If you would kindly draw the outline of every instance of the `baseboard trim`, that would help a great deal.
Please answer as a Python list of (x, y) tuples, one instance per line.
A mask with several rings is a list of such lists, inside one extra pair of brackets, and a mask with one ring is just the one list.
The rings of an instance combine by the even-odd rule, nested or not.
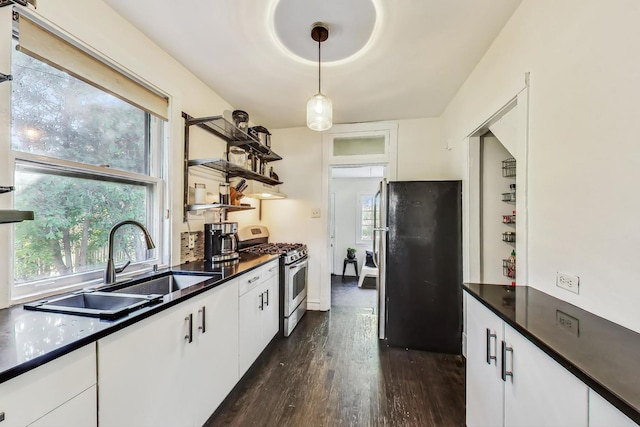
[(320, 306), (320, 302), (318, 301), (307, 301), (307, 310), (312, 311), (321, 311)]

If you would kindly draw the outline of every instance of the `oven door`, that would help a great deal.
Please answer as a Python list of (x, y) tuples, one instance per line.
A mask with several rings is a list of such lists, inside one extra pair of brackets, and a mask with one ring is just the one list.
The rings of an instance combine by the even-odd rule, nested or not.
[(285, 267), (286, 274), (284, 303), (285, 307), (285, 317), (289, 317), (306, 297), (307, 293), (308, 267), (308, 258), (305, 258)]

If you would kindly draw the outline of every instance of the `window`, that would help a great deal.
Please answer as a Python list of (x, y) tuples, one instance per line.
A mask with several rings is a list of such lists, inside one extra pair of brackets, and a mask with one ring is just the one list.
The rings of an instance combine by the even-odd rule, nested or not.
[(14, 230), (13, 300), (21, 299), (70, 287), (86, 286), (90, 282), (100, 283), (107, 260), (107, 240), (111, 227), (122, 220), (132, 219), (145, 223), (159, 249), (148, 252), (139, 230), (125, 226), (117, 233), (114, 249), (114, 260), (117, 266), (129, 260), (133, 263), (126, 271), (139, 271), (159, 262), (163, 182), (161, 178), (161, 144), (164, 122), (141, 109), (88, 83), (14, 49), (12, 55), (11, 132), (11, 147), (14, 166), (14, 208), (34, 211), (35, 220), (16, 224)]
[(358, 216), (356, 224), (356, 242), (359, 244), (364, 244), (372, 242), (373, 237), (374, 219), (374, 194), (359, 194), (358, 197), (358, 211), (357, 209)]

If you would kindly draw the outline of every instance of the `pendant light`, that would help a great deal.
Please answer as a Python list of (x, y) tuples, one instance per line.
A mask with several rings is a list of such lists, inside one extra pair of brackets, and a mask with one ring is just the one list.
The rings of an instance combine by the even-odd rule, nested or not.
[(329, 35), (328, 26), (321, 22), (317, 22), (312, 25), (311, 36), (313, 40), (318, 42), (318, 93), (310, 98), (307, 103), (307, 125), (311, 130), (320, 131), (329, 130), (332, 126), (332, 104), (331, 100), (321, 93), (321, 74), (320, 70), (321, 62), (321, 43), (327, 40)]

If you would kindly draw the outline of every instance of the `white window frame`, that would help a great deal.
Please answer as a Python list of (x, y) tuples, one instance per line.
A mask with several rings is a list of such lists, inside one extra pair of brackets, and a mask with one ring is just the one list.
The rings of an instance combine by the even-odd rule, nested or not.
[(357, 194), (357, 198), (356, 221), (356, 232), (355, 237), (356, 245), (360, 245), (363, 246), (367, 245), (371, 246), (373, 241), (374, 240), (362, 240), (362, 216), (363, 212), (362, 205), (362, 198), (366, 196), (371, 198), (373, 201), (375, 194), (361, 192)]
[[(130, 276), (153, 270), (154, 266), (166, 267), (169, 261), (166, 249), (168, 236), (165, 212), (167, 208), (167, 169), (166, 160), (168, 123), (150, 114), (149, 175), (117, 170), (106, 167), (96, 166), (11, 150), (11, 88), (10, 81), (0, 84), (0, 114), (5, 120), (0, 121), (0, 159), (4, 157), (4, 170), (0, 172), (0, 185), (13, 185), (17, 163), (33, 164), (44, 169), (70, 171), (93, 179), (103, 177), (107, 180), (114, 180), (146, 185), (149, 189), (147, 201), (147, 227), (154, 239), (156, 246), (154, 258), (132, 264), (122, 273), (118, 274), (119, 281)], [(5, 285), (0, 284), (0, 308), (64, 292), (102, 284), (104, 271), (100, 270), (35, 281), (17, 287), (14, 281), (14, 228), (9, 225), (0, 225), (0, 245), (0, 270), (5, 272), (0, 278)], [(11, 71), (12, 52), (11, 45), (12, 41), (10, 36), (7, 41), (0, 39), (0, 69), (5, 72)], [(12, 7), (0, 8), (0, 37), (13, 33)], [(98, 57), (110, 66), (126, 75), (133, 74), (92, 50), (91, 54)], [(13, 209), (14, 195), (5, 195), (0, 201), (0, 209)], [(74, 44), (84, 50), (90, 49), (79, 40), (73, 39)], [(69, 41), (69, 35), (64, 38)]]

